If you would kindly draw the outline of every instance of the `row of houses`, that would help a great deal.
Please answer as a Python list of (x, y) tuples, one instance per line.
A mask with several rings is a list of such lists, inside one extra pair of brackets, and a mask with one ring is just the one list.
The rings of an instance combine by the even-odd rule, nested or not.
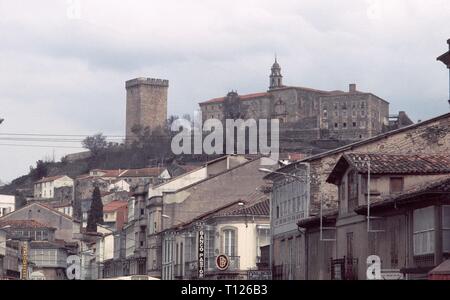
[(450, 254), (449, 243), (450, 233), (448, 229), (450, 196), (449, 191), (450, 151), (450, 113), (438, 117), (304, 159), (283, 167), (265, 177), (273, 182), (271, 204), (271, 222), (272, 230), (271, 265), (274, 278), (279, 279), (366, 279), (366, 270), (374, 257), (380, 260), (381, 268), (400, 274), (405, 278), (427, 278), (429, 272), (447, 260)]
[[(96, 279), (135, 275), (144, 275), (168, 280), (177, 279), (366, 279), (368, 266), (374, 266), (407, 279), (423, 279), (434, 275), (433, 270), (445, 273), (445, 265), (450, 257), (450, 230), (449, 226), (450, 196), (450, 113), (444, 115), (313, 156), (301, 157), (297, 161), (268, 162), (266, 157), (242, 155), (228, 155), (211, 161), (180, 174), (153, 181), (141, 181), (128, 189), (102, 190), (105, 224), (99, 224), (96, 232), (86, 232), (83, 225), (85, 217), (77, 217), (74, 197), (72, 215), (60, 207), (39, 201), (30, 201), (28, 206), (9, 213), (0, 218), (0, 222), (6, 222), (6, 244), (12, 254), (18, 231), (26, 237), (33, 252), (32, 266), (46, 278), (63, 279), (63, 258), (74, 254), (80, 257), (81, 279)], [(78, 179), (91, 181), (85, 190), (78, 191), (79, 199), (89, 200), (91, 188), (103, 180), (106, 188), (117, 182), (117, 171), (94, 170)], [(43, 265), (38, 255), (55, 257), (62, 265)], [(42, 233), (33, 233), (32, 227), (38, 228)], [(226, 267), (220, 265), (225, 257)]]
[[(100, 238), (95, 247), (99, 249), (108, 239), (113, 240), (114, 250), (107, 255), (100, 255), (101, 259), (97, 264), (100, 269), (99, 276), (106, 278), (134, 275), (146, 275), (157, 278), (168, 279), (199, 279), (200, 274), (206, 278), (246, 279), (250, 270), (269, 270), (270, 220), (270, 194), (262, 173), (258, 171), (261, 165), (261, 158), (238, 155), (229, 155), (209, 162), (198, 168), (158, 185), (141, 185), (134, 192), (128, 206), (129, 214), (127, 223), (122, 230)], [(200, 273), (198, 259), (200, 230), (205, 232), (205, 264)], [(230, 266), (221, 272), (217, 272), (215, 260), (221, 254), (228, 256)]]

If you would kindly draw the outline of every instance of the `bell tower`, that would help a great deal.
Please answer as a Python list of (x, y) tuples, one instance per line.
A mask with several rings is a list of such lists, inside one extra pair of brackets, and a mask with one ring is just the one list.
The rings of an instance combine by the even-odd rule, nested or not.
[(270, 84), (269, 89), (270, 90), (278, 88), (283, 87), (282, 79), (283, 77), (281, 74), (281, 68), (277, 61), (277, 57), (275, 55), (275, 61), (271, 68), (270, 80)]

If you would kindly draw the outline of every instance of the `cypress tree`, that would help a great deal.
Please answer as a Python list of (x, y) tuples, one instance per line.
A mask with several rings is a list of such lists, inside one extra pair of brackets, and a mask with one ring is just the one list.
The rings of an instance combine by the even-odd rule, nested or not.
[(103, 205), (99, 188), (95, 187), (93, 192), (91, 205), (88, 216), (87, 225), (87, 232), (97, 232), (97, 224), (103, 224), (104, 220), (103, 219)]

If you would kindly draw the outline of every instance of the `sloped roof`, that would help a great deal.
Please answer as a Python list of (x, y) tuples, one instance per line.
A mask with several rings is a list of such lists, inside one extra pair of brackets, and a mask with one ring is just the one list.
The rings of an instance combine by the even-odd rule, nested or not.
[(14, 229), (36, 228), (54, 228), (40, 222), (33, 220), (0, 220), (0, 228), (2, 227), (9, 226)]
[(352, 166), (359, 173), (368, 173), (368, 163), (363, 163), (367, 158), (370, 162), (370, 173), (375, 175), (378, 174), (420, 175), (427, 174), (445, 174), (450, 173), (450, 154), (391, 154), (369, 153), (346, 153), (339, 159), (329, 176), (326, 182), (334, 183), (338, 182), (341, 176), (348, 166)]
[(35, 182), (36, 183), (38, 183), (51, 182), (64, 177), (67, 175), (57, 175), (59, 176), (44, 177), (41, 179)]
[[(262, 92), (258, 93), (254, 93), (242, 95), (238, 95), (239, 99), (242, 100), (249, 100), (257, 98), (266, 97), (270, 95), (270, 94), (265, 92)], [(222, 103), (225, 99), (227, 97), (220, 97), (216, 98), (210, 99), (200, 103), (200, 105), (205, 104)]]
[[(309, 162), (313, 162), (321, 159), (327, 157), (347, 151), (352, 150), (364, 145), (367, 145), (394, 135), (416, 129), (429, 124), (443, 119), (450, 118), (450, 113), (446, 113), (430, 119), (417, 123), (384, 133), (359, 141), (337, 148), (314, 155), (308, 157), (304, 159), (287, 165), (280, 168), (275, 171), (280, 172), (284, 172), (293, 168), (300, 163)], [(278, 176), (276, 173), (272, 173), (265, 176), (265, 179), (271, 180)]]
[(186, 227), (196, 222), (206, 220), (217, 217), (224, 217), (247, 216), (265, 216), (269, 217), (270, 213), (270, 200), (268, 195), (262, 192), (258, 190), (243, 199), (238, 199), (234, 201), (216, 209), (212, 210), (200, 215), (193, 219), (187, 222), (173, 226), (172, 228), (179, 228)]
[(106, 212), (112, 212), (123, 207), (125, 207), (129, 204), (128, 203), (127, 201), (122, 201), (116, 200), (107, 204), (103, 207), (103, 211)]
[(63, 213), (52, 207), (46, 204), (45, 204), (38, 202), (32, 202), (32, 203), (13, 211), (5, 215), (0, 218), (0, 221), (4, 219), (6, 220), (5, 217), (16, 214), (22, 210), (24, 210), (31, 206), (36, 205), (40, 206), (56, 214), (61, 216), (74, 222), (79, 222), (79, 221), (68, 215)]
[(119, 179), (121, 177), (155, 177), (160, 175), (164, 170), (164, 168), (158, 167), (147, 167), (149, 168), (133, 169), (128, 169), (123, 172), (119, 175)]

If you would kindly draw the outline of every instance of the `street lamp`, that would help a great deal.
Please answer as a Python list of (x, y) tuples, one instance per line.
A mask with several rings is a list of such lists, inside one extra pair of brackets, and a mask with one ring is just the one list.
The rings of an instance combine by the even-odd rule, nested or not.
[(443, 54), (436, 59), (439, 61), (440, 61), (446, 65), (449, 70), (449, 99), (448, 101), (450, 105), (450, 39), (448, 39), (447, 42), (449, 46), (449, 51)]

